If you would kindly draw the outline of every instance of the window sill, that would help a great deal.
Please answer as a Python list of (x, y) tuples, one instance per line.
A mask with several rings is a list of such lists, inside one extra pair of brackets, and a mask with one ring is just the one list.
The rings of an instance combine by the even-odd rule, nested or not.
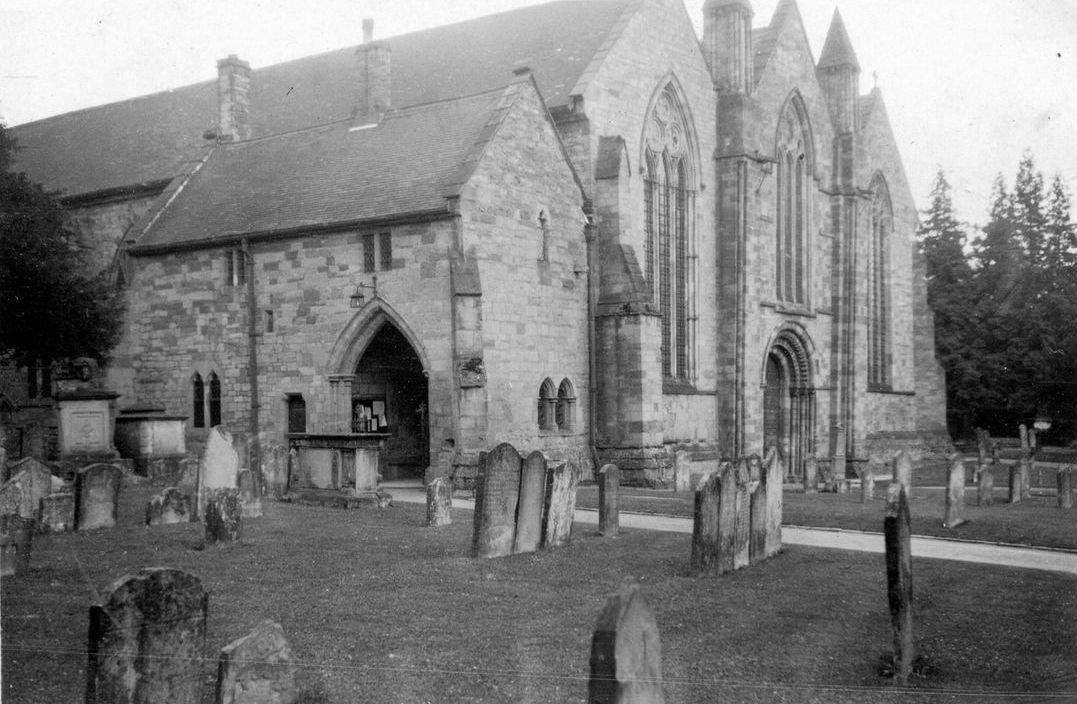
[(800, 304), (792, 304), (784, 302), (770, 301), (760, 301), (760, 307), (765, 308), (772, 308), (779, 314), (809, 318), (816, 318), (817, 314), (808, 307)]
[(906, 396), (914, 396), (916, 395), (915, 391), (908, 391), (894, 390), (893, 388), (884, 386), (875, 386), (869, 385), (866, 392), (870, 393), (883, 395)]
[(539, 437), (565, 437), (574, 436), (576, 433), (575, 428), (569, 427), (564, 429), (556, 428), (539, 428)]

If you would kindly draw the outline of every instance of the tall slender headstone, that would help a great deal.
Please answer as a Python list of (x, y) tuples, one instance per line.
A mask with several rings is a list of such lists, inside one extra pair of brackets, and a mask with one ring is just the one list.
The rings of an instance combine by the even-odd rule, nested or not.
[(545, 488), (547, 465), (544, 455), (538, 451), (532, 451), (524, 461), (522, 467), (517, 513), (516, 530), (513, 553), (536, 552), (540, 546), (542, 537), (542, 519), (546, 493)]
[(1009, 466), (1009, 476), (1008, 485), (1009, 497), (1008, 499), (1010, 504), (1018, 503), (1022, 500), (1023, 494), (1021, 483), (1021, 470), (1019, 463), (1015, 462)]
[(1032, 461), (1030, 455), (1024, 454), (1018, 461), (1019, 476), (1021, 500), (1031, 499), (1031, 469)]
[(661, 669), (661, 646), (658, 628), (653, 614), (644, 600), (637, 584), (627, 583), (622, 586), (617, 594), (611, 596), (599, 617), (594, 631), (591, 650), (588, 704), (664, 704)]
[(577, 489), (580, 473), (578, 465), (571, 461), (549, 469), (546, 484), (546, 505), (544, 517), (543, 544), (547, 547), (560, 547), (568, 544), (571, 536), (571, 529), (575, 510)]
[(209, 432), (200, 465), (197, 498), (198, 517), (204, 516), (203, 510), (210, 492), (221, 489), (234, 489), (238, 487), (238, 475), (240, 467), (240, 456), (235, 447), (232, 434), (222, 427), (218, 426), (212, 428)]
[(295, 667), (291, 650), (280, 624), (266, 619), (247, 635), (232, 642), (221, 650), (218, 661), (218, 674), (215, 704), (295, 704), (300, 696), (295, 683)]
[(906, 450), (901, 450), (897, 455), (894, 462), (893, 477), (893, 483), (903, 485), (907, 492), (911, 494), (912, 486), (912, 458)]
[(75, 514), (76, 530), (81, 531), (102, 528), (110, 528), (116, 525), (118, 504), (122, 481), (122, 471), (118, 465), (99, 463), (82, 468), (75, 476)]
[(977, 491), (977, 505), (984, 507), (991, 506), (994, 502), (993, 495), (994, 483), (993, 464), (982, 464), (979, 469)]
[(991, 441), (989, 433), (985, 430), (981, 428), (976, 428), (975, 431), (977, 440), (978, 458), (978, 463), (981, 467), (987, 464), (991, 454)]
[(1075, 471), (1074, 467), (1059, 468), (1057, 475), (1057, 491), (1058, 507), (1065, 509), (1070, 509), (1074, 507), (1073, 494), (1073, 482)]
[(599, 470), (599, 534), (610, 538), (619, 534), (619, 470), (615, 464), (606, 464)]
[(888, 600), (893, 632), (894, 651), (893, 668), (895, 679), (900, 683), (907, 683), (915, 656), (913, 622), (913, 587), (911, 563), (911, 522), (906, 488), (901, 483), (893, 483), (889, 489), (884, 524)]
[(861, 484), (861, 503), (869, 503), (874, 500), (875, 486), (875, 473), (874, 466), (870, 462), (866, 463), (862, 463), (859, 468)]
[(86, 704), (200, 704), (203, 648), (205, 643), (208, 596), (198, 578), (180, 570), (165, 568), (147, 568), (135, 575), (122, 578), (109, 587), (102, 603), (91, 606), (85, 700)]
[(735, 464), (734, 473), (736, 483), (733, 564), (734, 569), (739, 569), (749, 566), (750, 562), (751, 524), (751, 499), (752, 487), (750, 481), (750, 473), (746, 460), (740, 460)]
[(955, 456), (950, 463), (948, 474), (948, 482), (945, 503), (945, 512), (944, 527), (952, 529), (966, 522), (964, 515), (964, 494), (965, 476), (964, 461), (961, 456)]
[(751, 471), (750, 498), (750, 536), (749, 557), (751, 564), (766, 559), (766, 547), (768, 514), (768, 492), (774, 489), (768, 485), (767, 471), (757, 454), (749, 457), (749, 466)]
[(818, 462), (815, 457), (809, 456), (804, 461), (804, 476), (803, 480), (804, 492), (807, 494), (812, 494), (817, 492), (818, 471)]
[[(728, 522), (731, 516), (722, 516), (721, 510), (723, 486), (722, 475), (726, 468), (724, 464), (722, 469), (708, 477), (695, 492), (693, 531), (691, 547), (691, 572), (696, 575), (715, 572), (720, 574), (725, 571), (722, 567), (721, 529), (720, 523), (723, 518)], [(726, 526), (728, 531), (732, 526)]]
[(426, 525), (431, 527), (451, 525), (452, 494), (452, 481), (447, 475), (434, 477), (427, 485), (427, 512)]
[(765, 556), (769, 558), (777, 554), (782, 547), (783, 493), (782, 489), (783, 485), (784, 471), (779, 454), (772, 450), (772, 457), (769, 463), (765, 461), (764, 466), (766, 471), (765, 480), (767, 488), (766, 501), (766, 525)]
[(473, 546), (477, 557), (494, 558), (512, 554), (515, 542), (516, 526), (516, 513), (520, 490), (522, 459), (516, 449), (508, 443), (502, 443), (485, 455), (482, 473), (477, 485)]

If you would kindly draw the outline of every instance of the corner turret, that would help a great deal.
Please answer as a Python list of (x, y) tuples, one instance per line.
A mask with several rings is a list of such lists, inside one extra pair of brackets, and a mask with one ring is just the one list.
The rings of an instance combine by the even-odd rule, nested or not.
[(858, 105), (859, 99), (859, 82), (860, 66), (844, 25), (840, 12), (836, 8), (832, 21), (816, 70), (818, 79), (825, 95), (836, 131), (840, 134), (858, 131), (860, 122)]
[(703, 48), (709, 65), (716, 90), (720, 93), (746, 95), (750, 93), (754, 84), (753, 71), (752, 32), (751, 24), (753, 13), (750, 0), (707, 0), (703, 6), (704, 23)]

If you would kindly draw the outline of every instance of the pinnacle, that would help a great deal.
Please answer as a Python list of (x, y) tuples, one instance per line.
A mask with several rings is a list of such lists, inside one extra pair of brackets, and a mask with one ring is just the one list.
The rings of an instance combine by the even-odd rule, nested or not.
[(839, 10), (835, 9), (832, 21), (818, 64), (818, 68), (850, 67), (857, 71), (861, 70)]

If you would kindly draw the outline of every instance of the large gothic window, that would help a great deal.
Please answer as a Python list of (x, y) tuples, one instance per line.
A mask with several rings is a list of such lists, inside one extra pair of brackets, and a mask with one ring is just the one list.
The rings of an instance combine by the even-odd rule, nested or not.
[(673, 86), (669, 84), (659, 95), (648, 117), (644, 139), (645, 199), (644, 268), (651, 295), (662, 317), (662, 368), (664, 377), (671, 380), (691, 382), (694, 372), (694, 346), (696, 322), (695, 296), (694, 189), (695, 168), (690, 147), (688, 125)]
[(775, 271), (776, 277), (776, 293), (778, 300), (807, 306), (808, 272), (810, 249), (810, 184), (812, 170), (810, 137), (803, 105), (797, 95), (787, 102), (779, 123), (776, 153), (778, 178), (777, 185), (778, 194)]
[(893, 224), (892, 206), (885, 180), (877, 174), (871, 185), (871, 217), (870, 252), (868, 258), (868, 377), (869, 387), (877, 389), (887, 389), (891, 387), (889, 317), (890, 313), (889, 266), (889, 245)]

